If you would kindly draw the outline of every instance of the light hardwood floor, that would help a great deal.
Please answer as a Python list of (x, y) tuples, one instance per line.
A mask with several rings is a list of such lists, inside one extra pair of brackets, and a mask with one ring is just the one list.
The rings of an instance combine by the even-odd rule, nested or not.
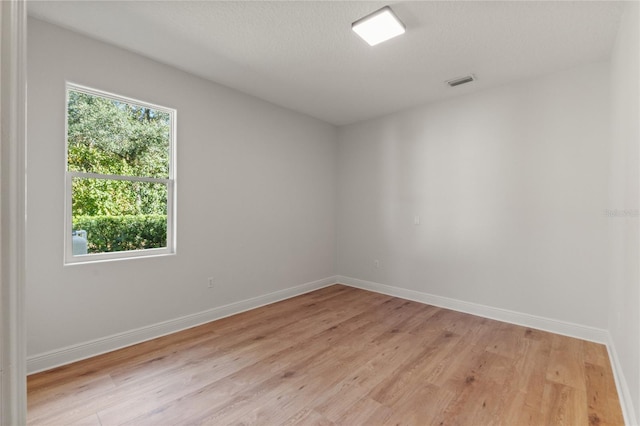
[(447, 425), (623, 425), (623, 421), (606, 348), (601, 345), (339, 285), (337, 285), (104, 355), (28, 377), (28, 424), (86, 425), (259, 424), (375, 425), (380, 424)]

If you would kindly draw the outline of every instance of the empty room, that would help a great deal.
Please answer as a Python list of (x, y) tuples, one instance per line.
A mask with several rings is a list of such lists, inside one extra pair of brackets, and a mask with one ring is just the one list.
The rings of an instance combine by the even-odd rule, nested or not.
[(613, 1), (413, 1), (388, 3), (363, 1), (26, 1), (23, 54), (27, 143), (15, 144), (26, 160), (12, 169), (27, 176), (11, 184), (26, 207), (13, 207), (24, 235), (2, 250), (4, 268), (11, 246), (22, 250), (14, 264), (20, 272), (11, 284), (21, 296), (2, 300), (17, 313), (11, 341), (21, 350), (3, 349), (3, 422), (38, 425), (329, 424), (352, 425), (640, 425), (640, 244), (638, 222), (640, 119), (640, 2)]

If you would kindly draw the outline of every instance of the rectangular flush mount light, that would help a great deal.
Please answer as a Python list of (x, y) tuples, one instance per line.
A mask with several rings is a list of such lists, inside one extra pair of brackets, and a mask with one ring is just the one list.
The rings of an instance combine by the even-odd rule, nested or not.
[(405, 25), (398, 19), (389, 6), (386, 6), (352, 23), (352, 30), (355, 32), (371, 46), (373, 46), (397, 36), (405, 33)]

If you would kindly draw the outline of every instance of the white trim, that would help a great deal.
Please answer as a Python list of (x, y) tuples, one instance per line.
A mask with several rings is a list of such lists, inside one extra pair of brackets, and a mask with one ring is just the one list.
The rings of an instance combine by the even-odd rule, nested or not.
[(608, 338), (607, 347), (610, 360), (621, 407), (624, 418), (625, 425), (630, 426), (634, 425), (637, 426), (639, 425), (634, 409), (633, 402), (627, 382), (623, 373), (622, 368), (615, 346), (612, 336), (608, 332)]
[(161, 248), (156, 248), (136, 250), (132, 250), (113, 252), (98, 253), (92, 254), (73, 255), (72, 260), (68, 260), (64, 265), (64, 267), (71, 267), (77, 265), (91, 264), (123, 260), (126, 259), (135, 259), (165, 256), (172, 256), (176, 254), (168, 249), (170, 248), (165, 247)]
[(354, 287), (441, 307), (513, 324), (524, 326), (604, 344), (608, 342), (608, 334), (607, 330), (577, 324), (508, 310), (426, 293), (343, 276), (337, 276), (338, 282)]
[(245, 300), (236, 302), (197, 313), (105, 337), (28, 357), (27, 362), (27, 372), (31, 374), (74, 362), (173, 333), (276, 302), (287, 299), (332, 285), (336, 284), (336, 277), (332, 276), (319, 280)]
[(24, 319), (25, 236), (26, 220), (26, 43), (26, 1), (0, 2), (1, 57), (1, 70), (0, 99), (2, 106), (0, 148), (0, 186), (0, 231), (2, 235), (0, 253), (0, 303), (1, 321), (0, 349), (1, 355), (0, 424), (26, 424), (26, 337)]
[[(124, 103), (133, 104), (137, 106), (141, 106), (171, 114), (175, 113), (175, 109), (156, 104), (122, 95), (82, 85), (67, 81), (66, 83), (67, 95), (68, 97), (68, 90), (72, 90), (77, 92), (81, 92), (89, 95), (109, 98)], [(68, 106), (68, 98), (66, 103)]]

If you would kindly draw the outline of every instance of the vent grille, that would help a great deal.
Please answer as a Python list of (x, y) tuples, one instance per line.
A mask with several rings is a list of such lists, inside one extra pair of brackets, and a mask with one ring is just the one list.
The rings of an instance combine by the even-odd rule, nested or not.
[(447, 81), (447, 84), (451, 87), (453, 87), (468, 83), (475, 81), (475, 79), (474, 75), (470, 74), (470, 75), (450, 80)]

